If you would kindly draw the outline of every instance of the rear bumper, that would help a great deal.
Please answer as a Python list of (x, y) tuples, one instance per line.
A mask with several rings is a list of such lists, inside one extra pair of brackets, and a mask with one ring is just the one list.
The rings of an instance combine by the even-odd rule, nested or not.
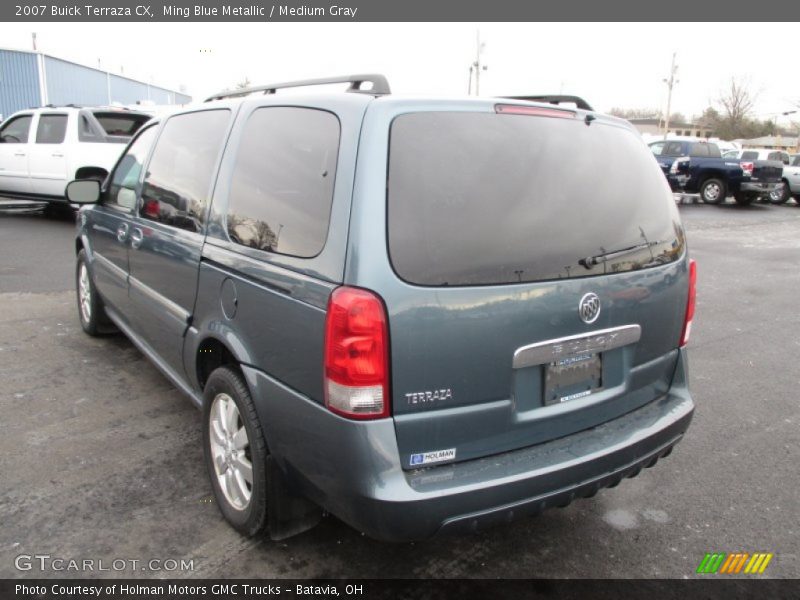
[(754, 182), (751, 181), (747, 182), (742, 182), (740, 185), (741, 192), (749, 194), (756, 194), (760, 195), (764, 194), (768, 194), (774, 190), (780, 182)]
[(631, 477), (669, 453), (688, 428), (695, 408), (686, 385), (685, 351), (681, 351), (673, 385), (667, 394), (641, 408), (599, 426), (535, 446), (480, 459), (414, 471), (402, 471), (392, 420), (354, 422), (342, 419), (253, 369), (244, 369), (266, 433), (270, 450), (301, 492), (355, 528), (375, 538), (394, 541), (421, 540), (441, 532), (472, 531), (540, 512), (546, 508), (566, 505), (575, 498), (591, 496), (601, 488), (616, 485), (623, 477)]

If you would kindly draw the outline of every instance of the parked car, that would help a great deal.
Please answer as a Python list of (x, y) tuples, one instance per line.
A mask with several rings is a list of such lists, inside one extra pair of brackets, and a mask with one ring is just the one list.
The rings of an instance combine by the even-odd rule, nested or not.
[(724, 202), (728, 195), (733, 195), (739, 205), (748, 205), (760, 196), (767, 196), (773, 191), (780, 181), (782, 166), (780, 162), (764, 160), (736, 160), (722, 157), (718, 147), (712, 143), (667, 140), (650, 144), (650, 148), (664, 172), (673, 191), (688, 194), (699, 194), (701, 199), (707, 204), (718, 204)]
[(151, 116), (144, 113), (109, 107), (86, 108), (73, 106), (49, 106), (16, 112), (0, 125), (0, 195), (16, 198), (42, 200), (54, 205), (66, 206), (65, 185), (72, 179), (92, 178), (103, 180), (131, 138)]
[[(74, 180), (66, 190), (71, 201), (81, 204), (76, 242), (78, 315), (84, 331), (94, 336), (114, 324), (202, 410), (205, 459), (218, 507), (233, 527), (248, 536), (266, 529), (275, 540), (310, 528), (326, 510), (373, 538), (411, 541), (450, 531), (473, 531), (592, 495), (668, 455), (687, 430), (695, 408), (687, 387), (686, 347), (694, 314), (696, 269), (689, 259), (679, 213), (661, 173), (630, 123), (585, 109), (512, 99), (407, 99), (391, 96), (385, 77), (372, 75), (270, 85), (216, 95), (206, 103), (143, 126), (105, 182)], [(351, 93), (277, 94), (282, 88), (349, 82)]]
[(782, 174), (782, 180), (780, 184), (769, 196), (769, 201), (774, 204), (782, 204), (788, 201), (792, 196), (800, 206), (800, 155), (795, 155), (790, 164), (783, 167)]
[(791, 160), (789, 153), (785, 151), (772, 149), (762, 148), (752, 149), (754, 148), (750, 148), (740, 150), (737, 158), (744, 160), (759, 160), (778, 161), (785, 165), (790, 164)]

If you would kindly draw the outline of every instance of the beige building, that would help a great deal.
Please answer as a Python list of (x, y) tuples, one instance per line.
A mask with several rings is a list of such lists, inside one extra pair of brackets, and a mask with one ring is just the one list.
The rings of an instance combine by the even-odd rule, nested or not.
[(800, 141), (799, 137), (775, 135), (777, 136), (766, 136), (750, 139), (741, 139), (735, 141), (741, 144), (742, 148), (763, 148), (781, 150), (792, 152), (798, 151), (798, 145)]
[[(703, 123), (676, 123), (670, 122), (669, 126), (668, 133), (678, 136), (692, 136), (700, 138), (711, 138), (715, 133)], [(637, 129), (641, 133), (645, 134), (660, 135), (664, 134), (664, 119), (654, 118), (634, 118), (629, 120)]]

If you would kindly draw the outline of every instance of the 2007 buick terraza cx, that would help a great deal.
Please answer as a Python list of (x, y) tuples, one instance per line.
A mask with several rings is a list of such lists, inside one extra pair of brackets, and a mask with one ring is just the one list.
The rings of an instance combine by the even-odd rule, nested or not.
[(105, 183), (76, 180), (67, 187), (71, 201), (81, 203), (76, 243), (78, 307), (83, 329), (92, 335), (116, 326), (203, 410), (204, 450), (215, 497), (227, 521), (246, 536), (266, 530), (277, 540), (313, 526), (325, 510), (372, 537), (389, 540), (422, 539), (443, 531), (474, 530), (565, 504), (634, 475), (670, 452), (688, 428), (694, 406), (687, 388), (686, 346), (694, 310), (694, 263), (688, 259), (683, 229), (667, 184), (650, 151), (627, 122), (595, 113), (589, 106), (506, 98), (454, 100), (392, 97), (381, 75), (323, 80), (350, 84), (348, 93), (275, 94), (287, 83), (239, 91), (146, 125), (132, 141)]

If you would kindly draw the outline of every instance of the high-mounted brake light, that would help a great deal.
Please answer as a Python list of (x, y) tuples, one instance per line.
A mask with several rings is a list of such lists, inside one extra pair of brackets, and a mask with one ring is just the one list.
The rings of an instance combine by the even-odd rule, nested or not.
[(342, 416), (353, 419), (374, 419), (388, 417), (390, 413), (390, 399), (388, 391), (389, 368), (388, 363), (389, 344), (386, 313), (382, 300), (370, 291), (345, 286), (337, 288), (330, 297), (327, 310), (324, 355), (324, 381), (325, 403), (328, 409)]
[(754, 162), (740, 162), (740, 166), (742, 169), (743, 175), (748, 177), (752, 176), (754, 168)]
[(574, 118), (577, 116), (575, 112), (561, 109), (516, 105), (498, 104), (494, 106), (497, 114), (507, 114), (564, 118)]
[(684, 324), (681, 339), (681, 347), (686, 346), (690, 336), (693, 318), (694, 317), (696, 302), (696, 261), (690, 258), (689, 265), (689, 281), (688, 296)]

